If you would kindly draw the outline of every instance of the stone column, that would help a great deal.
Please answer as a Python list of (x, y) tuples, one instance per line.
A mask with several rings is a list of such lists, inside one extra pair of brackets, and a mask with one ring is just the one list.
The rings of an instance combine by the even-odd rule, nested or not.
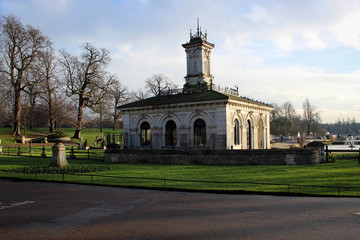
[(161, 146), (165, 145), (165, 143), (162, 143), (161, 140), (161, 128), (159, 127), (155, 127), (151, 128), (151, 147), (154, 149), (161, 149)]
[(246, 126), (241, 126), (241, 139), (242, 137), (241, 145), (241, 149), (247, 149), (247, 134), (248, 134)]
[(66, 167), (68, 164), (68, 163), (66, 159), (65, 145), (60, 142), (61, 143), (56, 143), (52, 148), (52, 160), (50, 164), (50, 166)]
[(178, 142), (178, 146), (182, 149), (189, 149), (189, 127), (182, 126), (178, 129), (179, 131), (178, 135), (179, 137)]
[(260, 148), (259, 143), (259, 131), (258, 133), (259, 128), (258, 126), (254, 126), (253, 129), (253, 148), (251, 149), (258, 149)]

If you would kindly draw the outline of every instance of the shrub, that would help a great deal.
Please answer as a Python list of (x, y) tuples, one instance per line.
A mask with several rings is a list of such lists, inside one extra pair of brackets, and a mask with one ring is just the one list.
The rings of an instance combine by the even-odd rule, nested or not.
[(85, 165), (68, 165), (70, 166), (59, 168), (61, 167), (51, 166), (41, 166), (27, 167), (10, 170), (7, 170), (7, 172), (11, 172), (27, 174), (71, 174), (80, 173), (99, 172), (108, 171), (110, 167), (103, 166)]

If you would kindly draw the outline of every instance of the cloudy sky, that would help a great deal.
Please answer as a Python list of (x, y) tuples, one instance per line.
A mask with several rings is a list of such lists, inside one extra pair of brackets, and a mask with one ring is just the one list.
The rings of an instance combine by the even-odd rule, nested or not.
[(111, 51), (112, 60), (109, 70), (118, 75), (122, 83), (132, 90), (143, 88), (145, 79), (155, 73), (163, 73), (179, 86), (183, 85), (186, 72), (185, 52), (181, 45), (189, 41), (189, 30), (195, 30), (198, 16), (203, 30), (207, 30), (209, 42), (215, 44), (212, 54), (212, 73), (216, 85), (232, 87), (238, 84), (240, 95), (279, 105), (289, 100), (301, 112), (302, 104), (306, 98), (320, 111), (323, 122), (333, 123), (338, 119), (354, 118), (360, 122), (360, 1), (355, 0), (227, 0), (46, 0), (0, 0), (0, 15), (14, 14), (19, 17), (24, 24), (29, 24), (37, 27), (53, 41), (56, 49), (64, 49), (73, 54), (79, 54), (81, 44), (88, 42), (100, 48), (106, 48)]

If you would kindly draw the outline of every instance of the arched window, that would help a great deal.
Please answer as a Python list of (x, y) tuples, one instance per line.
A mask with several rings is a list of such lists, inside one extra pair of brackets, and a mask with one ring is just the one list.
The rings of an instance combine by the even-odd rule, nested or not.
[(141, 125), (141, 144), (142, 146), (146, 146), (150, 145), (151, 136), (151, 132), (149, 123), (147, 122), (143, 122)]
[(249, 119), (247, 122), (247, 149), (252, 149), (252, 129), (251, 122)]
[(234, 145), (240, 145), (240, 128), (238, 119), (235, 119), (234, 124)]
[(194, 124), (194, 145), (197, 146), (205, 146), (206, 144), (206, 125), (203, 119), (197, 119)]
[(166, 123), (166, 134), (165, 132), (166, 138), (166, 146), (175, 146), (176, 144), (176, 134), (177, 136), (176, 123), (173, 121), (171, 120)]

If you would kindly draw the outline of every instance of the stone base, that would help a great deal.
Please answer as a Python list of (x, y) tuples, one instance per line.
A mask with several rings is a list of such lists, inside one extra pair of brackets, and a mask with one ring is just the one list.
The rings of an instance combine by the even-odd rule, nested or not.
[(52, 148), (52, 160), (50, 164), (50, 166), (66, 167), (68, 165), (69, 165), (66, 159), (66, 155), (65, 148), (64, 144), (60, 143), (56, 143)]

